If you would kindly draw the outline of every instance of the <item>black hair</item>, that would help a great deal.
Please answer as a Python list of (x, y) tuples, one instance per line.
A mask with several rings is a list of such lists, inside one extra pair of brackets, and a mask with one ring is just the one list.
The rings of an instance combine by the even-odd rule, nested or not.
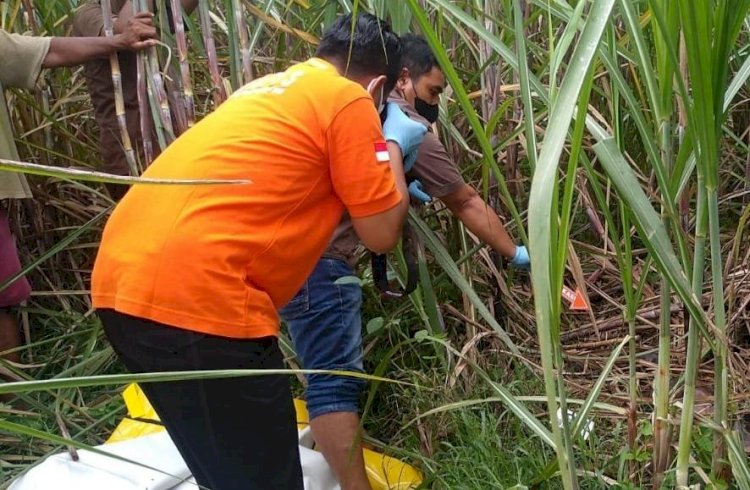
[(425, 38), (419, 35), (408, 33), (401, 36), (402, 54), (402, 66), (408, 69), (411, 78), (415, 81), (423, 75), (431, 71), (435, 67), (440, 67), (437, 59)]
[(350, 76), (377, 76), (386, 75), (387, 79), (384, 89), (386, 94), (390, 93), (398, 79), (401, 68), (401, 45), (399, 37), (394, 33), (387, 22), (369, 13), (359, 13), (354, 20), (351, 14), (341, 15), (324, 34), (316, 51), (316, 56), (331, 61), (335, 61)]

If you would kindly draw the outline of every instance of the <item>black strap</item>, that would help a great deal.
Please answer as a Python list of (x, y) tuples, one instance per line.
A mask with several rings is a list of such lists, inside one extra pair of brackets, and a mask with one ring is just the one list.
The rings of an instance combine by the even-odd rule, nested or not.
[(405, 223), (402, 236), (402, 249), (406, 263), (407, 275), (405, 287), (401, 287), (397, 285), (392, 286), (388, 280), (387, 271), (387, 255), (371, 253), (371, 264), (373, 276), (373, 280), (382, 297), (387, 298), (401, 298), (412, 293), (417, 288), (419, 276), (418, 263), (418, 238), (408, 223)]

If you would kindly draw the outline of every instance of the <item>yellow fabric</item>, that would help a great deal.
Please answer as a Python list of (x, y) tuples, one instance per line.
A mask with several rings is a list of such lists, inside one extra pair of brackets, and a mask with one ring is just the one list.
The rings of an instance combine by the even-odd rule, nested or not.
[(297, 423), (298, 429), (304, 429), (309, 426), (309, 414), (306, 407), (306, 402), (300, 399), (294, 399), (294, 403), (296, 414)]
[(107, 444), (136, 438), (159, 432), (165, 430), (164, 426), (157, 423), (153, 423), (145, 422), (145, 420), (159, 421), (160, 419), (151, 405), (146, 396), (137, 384), (131, 384), (124, 390), (123, 395), (128, 413), (128, 418), (124, 418), (116, 428), (106, 442)]
[(417, 488), (422, 482), (422, 477), (419, 471), (412, 466), (404, 462), (381, 453), (376, 452), (368, 449), (363, 449), (363, 453), (365, 468), (369, 482), (373, 490), (406, 490)]

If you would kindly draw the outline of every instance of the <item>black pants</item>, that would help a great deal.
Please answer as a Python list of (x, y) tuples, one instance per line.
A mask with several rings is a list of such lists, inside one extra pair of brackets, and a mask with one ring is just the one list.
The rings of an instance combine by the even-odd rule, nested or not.
[[(141, 387), (154, 407), (199, 485), (210, 490), (303, 490), (294, 410), (288, 378), (280, 374), (235, 378), (153, 383), (143, 383)], [(105, 332), (119, 358), (131, 372), (146, 372), (233, 369), (280, 369), (285, 366), (275, 337), (246, 340), (223, 338), (176, 328), (109, 310), (98, 310)]]

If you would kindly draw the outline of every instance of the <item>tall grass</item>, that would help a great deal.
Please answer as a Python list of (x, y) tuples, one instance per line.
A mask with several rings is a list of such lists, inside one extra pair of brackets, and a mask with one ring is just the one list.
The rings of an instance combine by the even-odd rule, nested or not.
[[(426, 35), (450, 84), (441, 104), (440, 136), (465, 177), (507, 216), (509, 230), (531, 249), (531, 275), (505, 270), (438, 203), (410, 219), (426, 249), (420, 255), (421, 286), (412, 298), (383, 305), (373, 289), (369, 272), (363, 270), (366, 357), (374, 373), (411, 384), (374, 384), (365, 420), (378, 445), (418, 463), (436, 488), (541, 485), (568, 488), (620, 485), (685, 488), (714, 482), (748, 488), (750, 471), (737, 430), (745, 416), (750, 322), (742, 312), (750, 300), (750, 250), (744, 238), (749, 214), (746, 175), (750, 172), (748, 88), (750, 73), (750, 3), (745, 0), (439, 0), (306, 2), (226, 0), (200, 3), (195, 16), (182, 18), (174, 7), (176, 35), (164, 35), (164, 44), (142, 56), (141, 99), (162, 149), (183, 127), (172, 127), (170, 111), (183, 113), (186, 126), (200, 119), (242, 83), (310, 56), (323, 29), (341, 12), (367, 9), (388, 18), (399, 32), (414, 30)], [(98, 442), (82, 421), (104, 396), (95, 433), (104, 434), (116, 418), (118, 400), (97, 375), (117, 373), (110, 351), (102, 343), (85, 294), (101, 213), (108, 207), (96, 184), (77, 183), (74, 176), (35, 167), (36, 202), (10, 207), (37, 294), (26, 311), (32, 337), (24, 359), (50, 359), (49, 367), (9, 367), (23, 379), (55, 379), (51, 384), (25, 384), (34, 415), (5, 412), (4, 430), (15, 433), (13, 471), (64, 443), (56, 414), (44, 408), (50, 397), (60, 402), (63, 424), (78, 445)], [(27, 162), (91, 168), (97, 166), (93, 124), (79, 69), (46, 73), (43, 96), (11, 91), (9, 100), (22, 155)], [(0, 25), (10, 30), (62, 34), (76, 2), (36, 2), (31, 16), (26, 2), (13, 0), (0, 7)], [(584, 289), (593, 308), (589, 316), (570, 313), (560, 296), (564, 284)], [(54, 443), (41, 452), (22, 449), (31, 433)], [(594, 432), (584, 439), (583, 427), (593, 420)], [(161, 67), (171, 51), (173, 71)], [(23, 385), (5, 385), (3, 391), (19, 390)], [(37, 431), (20, 431), (19, 423)]]

